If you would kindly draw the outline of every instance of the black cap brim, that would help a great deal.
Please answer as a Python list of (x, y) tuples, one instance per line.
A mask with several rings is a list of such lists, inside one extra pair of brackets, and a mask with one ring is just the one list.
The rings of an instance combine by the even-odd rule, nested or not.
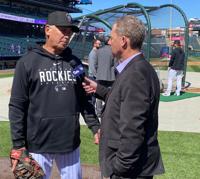
[(75, 25), (70, 25), (65, 27), (71, 27), (72, 31), (76, 33), (77, 33), (81, 30)]
[(78, 33), (80, 30), (78, 26), (70, 24), (71, 25), (63, 24), (52, 24), (48, 23), (48, 25), (54, 25), (60, 27), (58, 26), (62, 27), (66, 27), (71, 28), (73, 32)]
[(77, 33), (81, 30), (75, 25), (71, 24), (70, 25), (64, 24), (57, 24), (54, 26), (56, 26), (60, 27), (58, 26), (62, 27), (71, 28), (73, 32)]

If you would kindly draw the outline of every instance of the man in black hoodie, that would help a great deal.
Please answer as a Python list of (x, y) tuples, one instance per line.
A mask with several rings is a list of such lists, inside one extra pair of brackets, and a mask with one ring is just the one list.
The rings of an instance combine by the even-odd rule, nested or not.
[[(11, 134), (13, 145), (13, 149), (26, 150), (31, 153), (33, 158), (38, 162), (45, 172), (45, 179), (49, 179), (51, 174), (52, 163), (54, 159), (62, 179), (81, 179), (80, 158), (79, 150), (80, 140), (80, 131), (79, 114), (81, 113), (87, 124), (94, 134), (95, 143), (98, 143), (98, 138), (99, 122), (92, 104), (82, 87), (82, 79), (81, 75), (76, 75), (80, 70), (81, 62), (77, 57), (73, 56), (71, 50), (67, 47), (72, 34), (79, 31), (78, 27), (72, 23), (71, 16), (62, 11), (56, 11), (49, 14), (47, 23), (45, 27), (46, 42), (42, 47), (38, 47), (32, 50), (19, 60), (16, 67), (9, 106), (9, 116), (11, 128)], [(12, 162), (12, 170), (14, 171), (17, 163), (17, 159)]]
[(175, 48), (172, 52), (172, 53), (169, 64), (168, 71), (168, 85), (167, 89), (165, 93), (163, 93), (163, 96), (170, 96), (171, 94), (172, 89), (173, 79), (176, 78), (176, 90), (174, 94), (177, 96), (180, 96), (180, 94), (182, 86), (182, 79), (183, 75), (184, 65), (185, 54), (182, 48), (179, 40), (174, 41), (174, 43)]

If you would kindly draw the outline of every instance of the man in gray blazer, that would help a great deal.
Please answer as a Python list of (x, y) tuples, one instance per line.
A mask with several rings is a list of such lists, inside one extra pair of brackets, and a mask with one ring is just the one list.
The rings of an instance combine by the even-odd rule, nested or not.
[(160, 174), (164, 173), (164, 168), (161, 156), (160, 149), (157, 137), (158, 133), (158, 110), (160, 93), (159, 82), (157, 75), (152, 66), (144, 58), (141, 49), (145, 35), (145, 27), (143, 23), (135, 17), (127, 15), (118, 19), (113, 26), (111, 33), (111, 38), (110, 42), (114, 56), (120, 59), (119, 64), (117, 67), (118, 74), (114, 83), (111, 89), (108, 89), (97, 83), (86, 78), (83, 85), (87, 93), (95, 92), (97, 96), (98, 96), (105, 100), (105, 107), (102, 116), (100, 138), (100, 163), (102, 174), (104, 178), (119, 179), (152, 179), (154, 175)]
[[(114, 68), (114, 58), (112, 52), (111, 47), (108, 43), (110, 38), (111, 37), (105, 36), (103, 42), (104, 42), (104, 46), (98, 49), (96, 53), (96, 59), (94, 64), (96, 71), (96, 79), (98, 83), (106, 87), (111, 87), (115, 79)], [(98, 117), (101, 117), (101, 114), (103, 106), (102, 100), (98, 99), (96, 99), (96, 112)]]
[[(97, 53), (96, 55), (98, 49), (99, 49), (101, 45), (101, 41), (98, 39), (94, 39), (93, 42), (93, 47), (88, 56), (88, 76), (92, 79), (96, 79), (96, 70), (95, 66), (97, 55)], [(95, 96), (93, 94), (92, 97), (92, 102), (93, 106), (95, 106), (96, 100)]]
[(95, 67), (96, 55), (97, 51), (100, 47), (101, 45), (101, 41), (97, 39), (94, 39), (93, 42), (93, 47), (88, 56), (88, 66), (89, 64), (88, 69), (88, 75), (92, 78), (96, 79), (96, 71)]

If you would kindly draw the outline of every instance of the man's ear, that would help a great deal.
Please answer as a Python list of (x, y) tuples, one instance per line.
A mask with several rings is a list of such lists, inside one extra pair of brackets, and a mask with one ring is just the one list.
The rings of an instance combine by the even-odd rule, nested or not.
[(46, 25), (45, 28), (45, 32), (46, 36), (49, 36), (51, 29), (52, 28), (48, 25)]
[(121, 39), (121, 44), (122, 48), (126, 49), (128, 44), (128, 38), (124, 36), (122, 36)]

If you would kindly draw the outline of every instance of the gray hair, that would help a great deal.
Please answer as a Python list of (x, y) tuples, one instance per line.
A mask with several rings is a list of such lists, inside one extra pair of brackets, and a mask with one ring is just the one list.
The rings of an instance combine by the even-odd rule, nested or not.
[(128, 37), (130, 40), (130, 42), (131, 48), (136, 49), (141, 49), (142, 45), (143, 42), (145, 38), (146, 30), (145, 26), (142, 21), (135, 17), (130, 15), (126, 15), (126, 16), (121, 17), (115, 22), (116, 28), (116, 33), (119, 35)]

